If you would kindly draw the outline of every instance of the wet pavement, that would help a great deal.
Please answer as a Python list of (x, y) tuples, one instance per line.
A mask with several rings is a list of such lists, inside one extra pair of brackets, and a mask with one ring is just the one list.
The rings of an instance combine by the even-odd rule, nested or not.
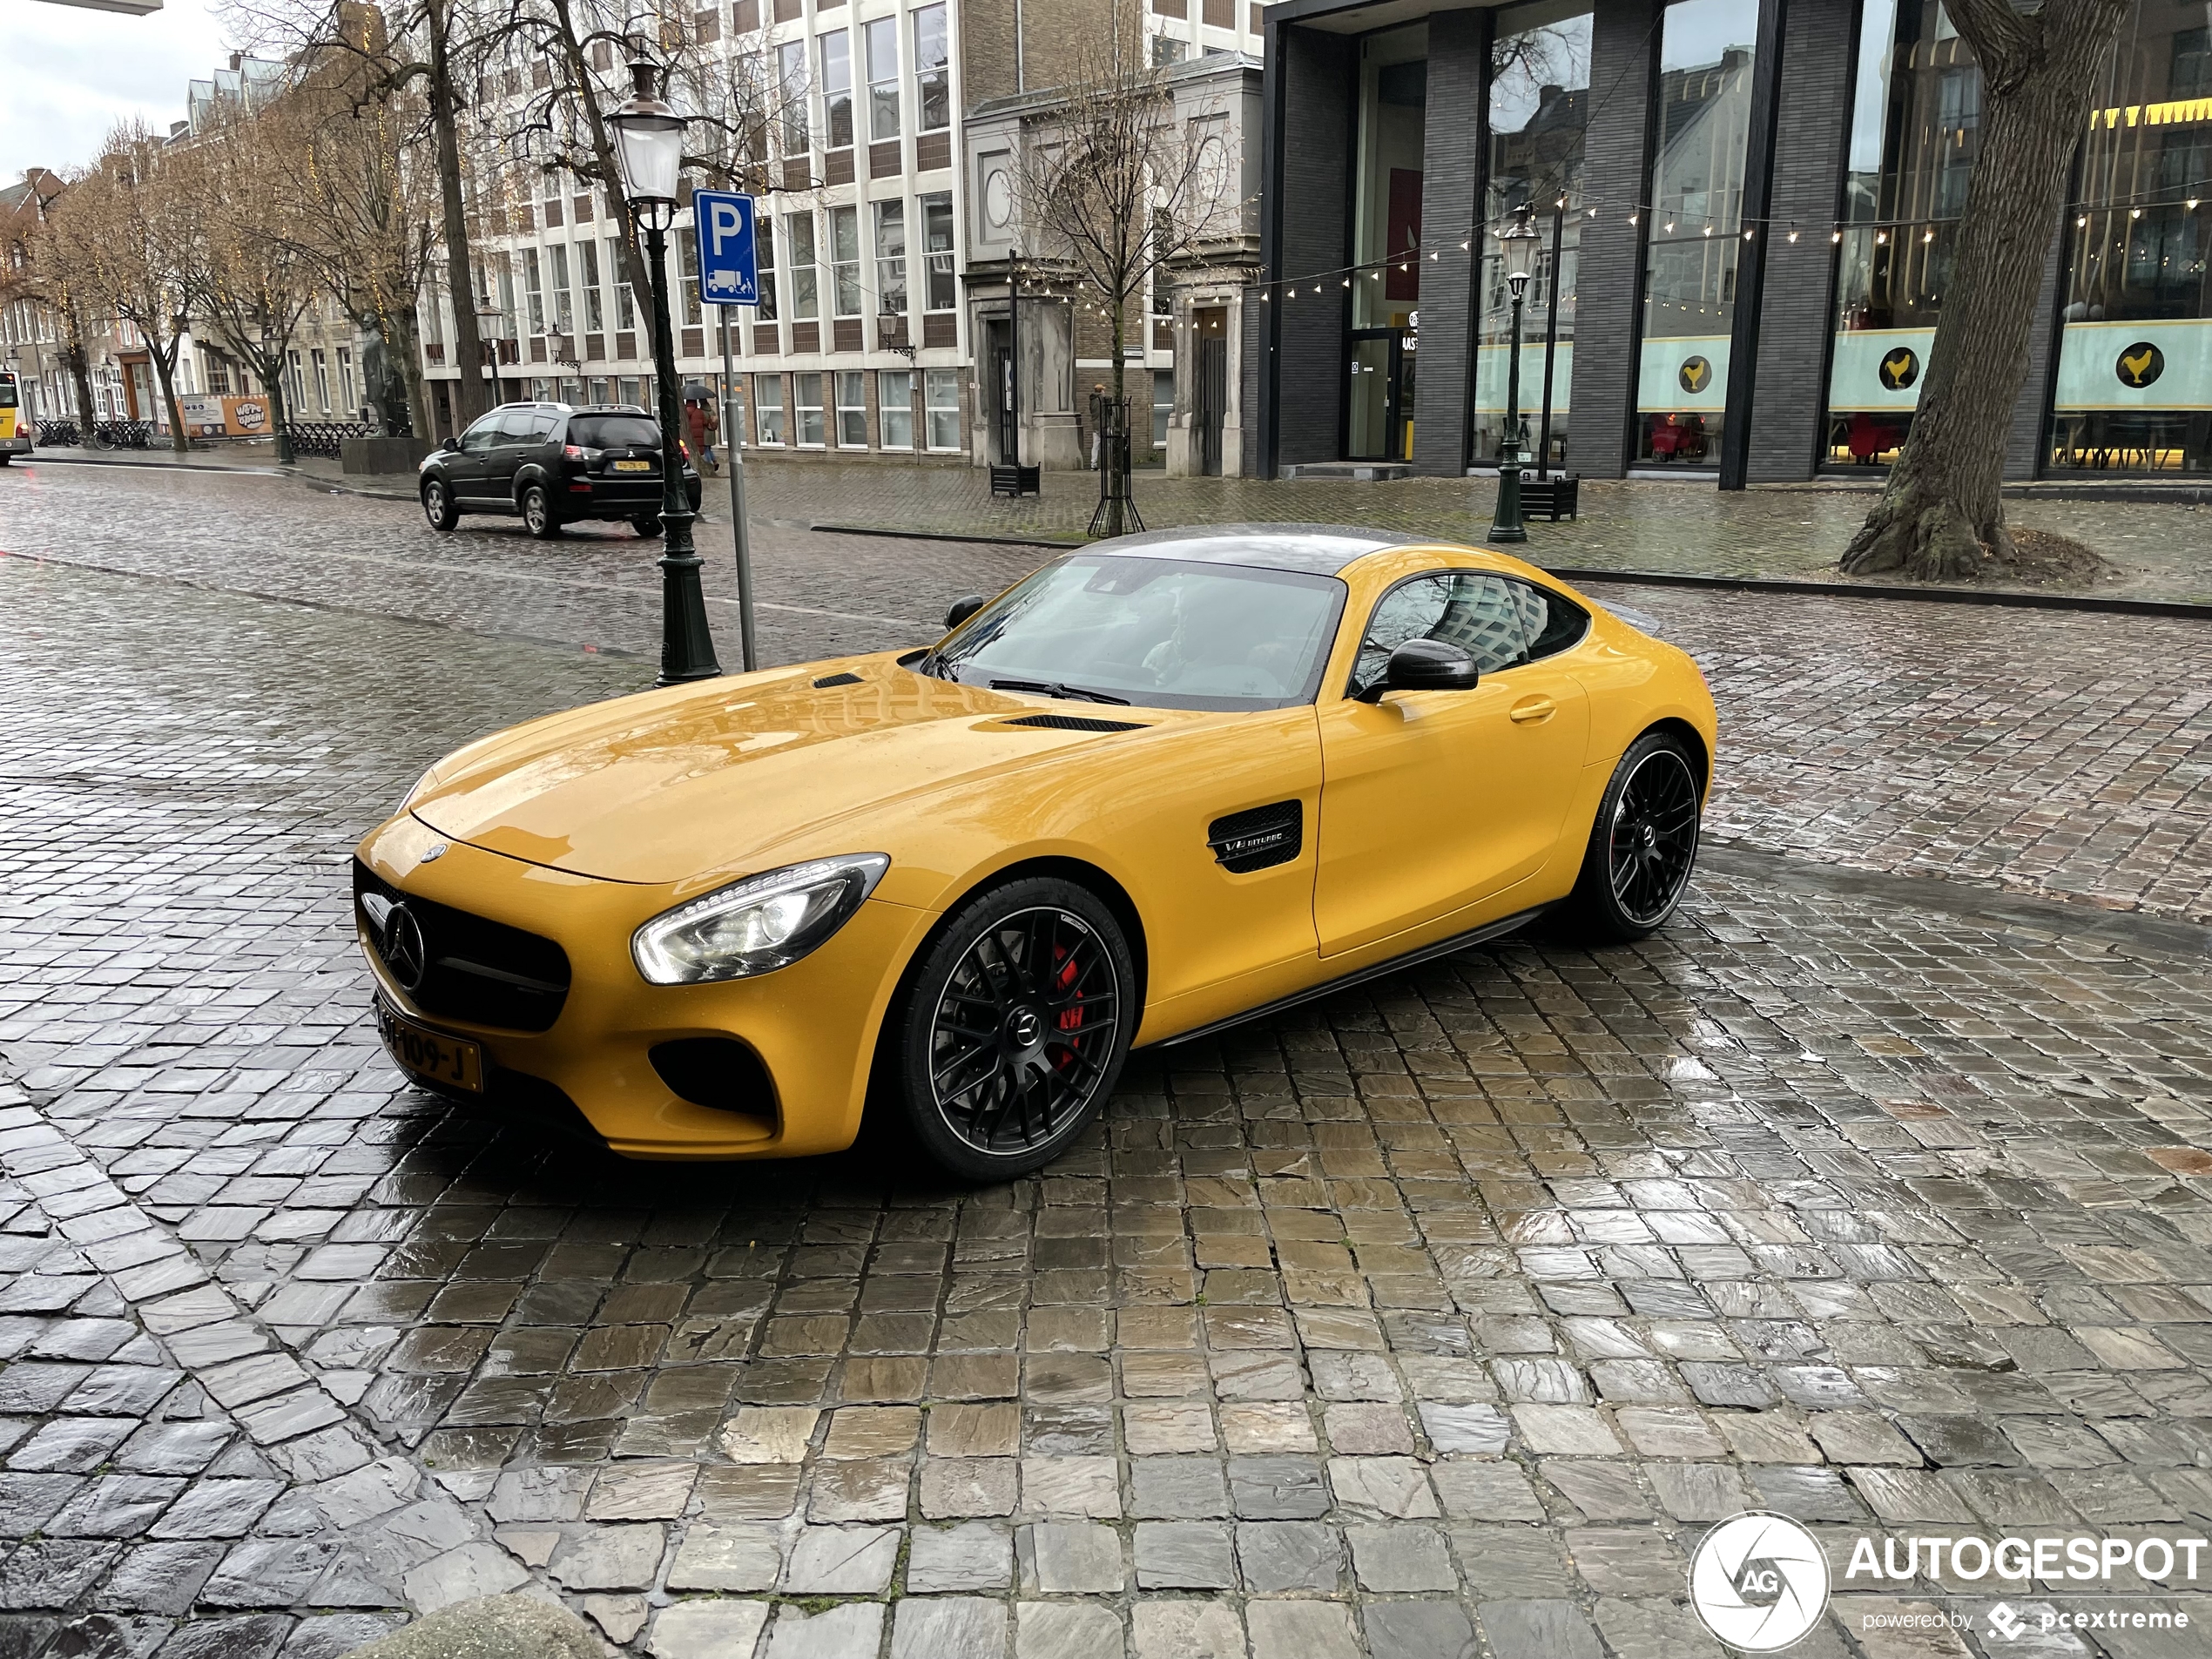
[[(637, 1166), (547, 1146), (407, 1089), (374, 1043), (347, 918), (346, 853), (430, 759), (487, 728), (649, 681), (658, 601), (650, 550), (625, 536), (431, 535), (404, 506), (312, 495), (288, 481), (50, 469), (0, 489), (0, 1654), (335, 1655), (403, 1616), (486, 1591), (536, 1586), (637, 1654), (1006, 1656), (1656, 1656), (1720, 1652), (1686, 1605), (1684, 1565), (1710, 1522), (1749, 1507), (1798, 1517), (1824, 1541), (1840, 1593), (1804, 1654), (2196, 1656), (2212, 1602), (2141, 1581), (1844, 1580), (1855, 1541), (1968, 1534), (2195, 1537), (2212, 1530), (2212, 1122), (2208, 1122), (2208, 633), (2180, 621), (1615, 589), (1700, 657), (1721, 704), (1724, 751), (1705, 868), (1680, 919), (1644, 947), (1592, 953), (1542, 935), (1464, 954), (1167, 1055), (1138, 1055), (1100, 1129), (1040, 1177), (978, 1193), (923, 1185), (869, 1149), (792, 1166)], [(913, 643), (954, 593), (1009, 581), (1035, 553), (767, 529), (759, 547), (772, 659)], [(2041, 1615), (2122, 1604), (2194, 1617), (2193, 1625), (2041, 1631)]]

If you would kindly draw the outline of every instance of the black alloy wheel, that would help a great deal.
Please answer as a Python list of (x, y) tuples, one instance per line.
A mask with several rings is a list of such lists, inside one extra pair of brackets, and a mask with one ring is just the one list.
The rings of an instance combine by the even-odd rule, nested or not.
[(1647, 732), (1624, 752), (1601, 802), (1569, 909), (1588, 933), (1602, 941), (1624, 943), (1646, 937), (1663, 925), (1680, 902), (1692, 873), (1699, 842), (1702, 795), (1698, 768), (1683, 743), (1667, 732)]
[(1030, 877), (989, 890), (959, 908), (921, 954), (909, 980), (900, 1019), (900, 1079), (908, 1122), (931, 1158), (953, 1175), (976, 1181), (1006, 1180), (1042, 1166), (1072, 1143), (1101, 1109), (1121, 1069), (1137, 1016), (1133, 961), (1117, 921), (1095, 894), (1073, 882)]
[(531, 484), (525, 489), (521, 501), (522, 513), (526, 529), (532, 536), (540, 539), (550, 539), (559, 536), (562, 527), (555, 513), (550, 495), (542, 484)]
[(433, 529), (449, 532), (456, 527), (461, 516), (454, 503), (448, 487), (442, 480), (434, 477), (424, 482), (421, 491), (421, 499), (426, 518)]

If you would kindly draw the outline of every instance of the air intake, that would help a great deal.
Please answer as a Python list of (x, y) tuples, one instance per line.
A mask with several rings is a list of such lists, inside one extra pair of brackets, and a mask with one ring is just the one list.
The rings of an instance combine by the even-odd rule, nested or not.
[(1146, 723), (1132, 723), (1096, 718), (1049, 713), (1042, 713), (1005, 720), (1002, 724), (1008, 725), (1097, 732), (1116, 732), (1147, 729)]
[(841, 672), (814, 680), (812, 685), (814, 689), (824, 689), (862, 683), (862, 677), (848, 672)]
[(1217, 819), (1209, 827), (1208, 845), (1223, 867), (1233, 873), (1249, 873), (1297, 860), (1302, 848), (1303, 809), (1301, 801), (1292, 800), (1250, 809)]

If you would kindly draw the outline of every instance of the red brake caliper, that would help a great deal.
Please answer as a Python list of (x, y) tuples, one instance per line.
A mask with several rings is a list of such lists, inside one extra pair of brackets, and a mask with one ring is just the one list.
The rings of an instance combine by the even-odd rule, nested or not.
[[(1055, 946), (1055, 984), (1063, 992), (1071, 988), (1078, 974), (1079, 966), (1066, 948)], [(1076, 1003), (1062, 1010), (1057, 1020), (1057, 1028), (1065, 1034), (1079, 1030), (1083, 1019), (1080, 992)], [(1072, 1063), (1075, 1057), (1071, 1050), (1063, 1049), (1055, 1062), (1062, 1069)]]

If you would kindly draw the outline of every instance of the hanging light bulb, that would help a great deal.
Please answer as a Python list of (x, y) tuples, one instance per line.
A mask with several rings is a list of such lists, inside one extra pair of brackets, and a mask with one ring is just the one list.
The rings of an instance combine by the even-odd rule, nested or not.
[(2130, 213), (2131, 219), (2139, 219), (2141, 215), (2142, 209), (2139, 206), (2131, 209)]
[(1885, 245), (1889, 239), (1886, 231), (1878, 231), (1875, 239), (1878, 245)]
[(1702, 234), (1707, 237), (1712, 236), (1714, 227), (1710, 223), (1707, 223), (1703, 228)]
[(1754, 233), (1752, 228), (1748, 227), (1743, 232), (1743, 239), (1748, 241), (1753, 239)]
[(2198, 206), (2199, 199), (2194, 197), (2186, 199), (2185, 206), (2187, 210), (2194, 212)]
[(1793, 244), (1798, 240), (1800, 233), (1798, 230), (1793, 227), (1788, 233), (1787, 239)]
[(1932, 244), (1934, 239), (1934, 233), (1932, 227), (1924, 232), (1923, 240), (1924, 244)]
[(2076, 228), (2086, 228), (2087, 222), (2087, 217), (2085, 213), (2077, 217)]
[(1843, 238), (1843, 232), (1839, 229), (1831, 232), (1831, 244), (1840, 244)]
[(1638, 224), (1638, 215), (1631, 214), (1629, 218), (1628, 222), (1632, 226)]

